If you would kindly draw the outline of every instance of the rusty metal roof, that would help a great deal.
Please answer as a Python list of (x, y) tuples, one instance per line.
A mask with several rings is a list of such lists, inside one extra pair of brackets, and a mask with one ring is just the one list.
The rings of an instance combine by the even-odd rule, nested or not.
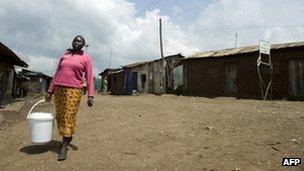
[(1, 61), (3, 61), (11, 63), (18, 66), (24, 67), (28, 67), (28, 64), (22, 60), (11, 50), (2, 43), (0, 41), (0, 53)]
[[(146, 64), (159, 61), (163, 59), (161, 58), (157, 58), (159, 59), (149, 60), (150, 61), (137, 62), (126, 65), (123, 65), (122, 68), (131, 68)], [(185, 57), (180, 53), (177, 54), (169, 55), (164, 57), (164, 61), (165, 60), (172, 58), (181, 58), (181, 59)]]
[(117, 69), (112, 68), (108, 68), (104, 70), (99, 74), (97, 74), (101, 76), (104, 75), (109, 74), (116, 71), (121, 70), (120, 68), (115, 68)]
[(145, 64), (152, 62), (153, 61), (145, 61), (143, 62), (137, 62), (125, 65), (121, 66), (124, 68), (131, 68)]
[[(254, 46), (249, 46), (236, 48), (224, 49), (225, 50), (212, 51), (198, 52), (191, 55), (184, 59), (184, 60), (191, 59), (202, 58), (217, 57), (221, 57), (235, 55), (250, 53), (259, 51), (259, 46), (257, 45), (252, 45)], [(304, 41), (302, 42), (296, 42), (280, 44), (272, 44), (271, 46), (271, 50), (280, 49), (290, 48), (297, 47), (304, 47)]]
[(121, 69), (110, 73), (109, 75), (112, 75), (117, 74), (123, 72), (123, 70)]
[(38, 76), (52, 78), (52, 77), (45, 74), (41, 72), (38, 72), (25, 69), (21, 69), (23, 70), (20, 72), (20, 75), (25, 76)]
[(20, 80), (29, 81), (31, 79), (29, 77), (21, 75), (17, 75), (17, 77), (16, 78)]

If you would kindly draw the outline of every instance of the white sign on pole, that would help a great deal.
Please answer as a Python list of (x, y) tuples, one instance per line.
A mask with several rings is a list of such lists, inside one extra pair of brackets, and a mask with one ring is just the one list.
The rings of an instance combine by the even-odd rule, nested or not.
[(271, 46), (270, 48), (270, 42), (263, 40), (261, 40), (259, 45), (260, 53), (268, 55), (270, 55), (270, 50)]

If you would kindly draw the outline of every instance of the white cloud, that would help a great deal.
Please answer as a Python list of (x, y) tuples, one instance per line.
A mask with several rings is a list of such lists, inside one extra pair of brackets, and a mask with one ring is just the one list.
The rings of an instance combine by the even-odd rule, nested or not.
[[(161, 15), (162, 11), (156, 10), (146, 12), (144, 16), (137, 17), (134, 4), (125, 0), (79, 0), (75, 1), (69, 0), (56, 1), (48, 0), (41, 1), (35, 0), (19, 0), (18, 2), (9, 0), (1, 0), (0, 13), (0, 40), (15, 51), (30, 64), (30, 68), (51, 75), (59, 56), (69, 47), (73, 37), (79, 34), (83, 35), (90, 46), (88, 50), (94, 61), (94, 74), (97, 74), (111, 63), (112, 68), (131, 62), (153, 59), (159, 57), (158, 17), (162, 17), (163, 21), (164, 50), (165, 54), (170, 54), (182, 52), (187, 55), (195, 51), (234, 47), (234, 34), (238, 32), (238, 46), (256, 44), (261, 39), (267, 39), (273, 42), (301, 41), (304, 37), (304, 22), (303, 18), (304, 12), (303, 0), (296, 0), (292, 1), (282, 0), (273, 1), (267, 0), (245, 0), (241, 1), (229, 0), (213, 0), (208, 6), (203, 8), (199, 6), (197, 8), (202, 9), (199, 16), (191, 19), (190, 26), (183, 23), (176, 24), (173, 17)], [(172, 9), (179, 14), (179, 5)], [(111, 48), (112, 50), (112, 57), (110, 62)], [(291, 27), (281, 27), (287, 25)]]
[[(43, 60), (47, 61), (57, 59), (62, 52), (69, 47), (73, 37), (79, 34), (83, 35), (90, 46), (89, 51), (94, 61), (94, 72), (96, 74), (109, 65), (109, 58), (112, 48), (112, 55), (111, 66), (118, 67), (129, 62), (152, 59), (158, 57), (158, 18), (160, 17), (159, 10), (148, 12), (142, 17), (135, 17), (135, 13), (134, 4), (124, 0), (93, 0), (89, 1), (79, 0), (75, 1), (67, 0), (58, 1), (46, 0), (42, 2), (37, 0), (21, 0), (17, 3), (9, 0), (2, 0), (3, 7), (8, 13), (1, 12), (0, 19), (3, 24), (0, 31), (1, 40), (8, 44), (12, 49), (21, 53), (23, 58), (29, 62), (31, 68), (51, 74), (55, 66), (51, 62), (46, 69), (42, 67)], [(176, 49), (175, 47), (185, 46), (181, 43), (178, 44), (167, 44), (170, 52), (180, 53), (180, 49)]]
[[(28, 61), (27, 61), (29, 65), (28, 69), (30, 70), (44, 72), (42, 73), (46, 73), (50, 71), (52, 71), (48, 74), (52, 77), (55, 72), (55, 67), (52, 67), (58, 65), (58, 60), (57, 60), (53, 58), (49, 58), (41, 56), (40, 57), (30, 56), (29, 55)], [(51, 67), (53, 68), (49, 68), (49, 66), (53, 66)], [(50, 69), (52, 70), (49, 70)]]
[(304, 21), (301, 19), (304, 15), (304, 11), (303, 0), (296, 0), (292, 1), (282, 0), (271, 1), (269, 0), (243, 0), (237, 2), (233, 0), (216, 0), (203, 11), (201, 13), (194, 25), (195, 28), (200, 28), (200, 31), (195, 30), (193, 34), (200, 35), (202, 36), (201, 41), (203, 49), (216, 49), (233, 47), (234, 43), (234, 37), (235, 33), (238, 33), (238, 42), (239, 46), (257, 44), (260, 39), (267, 39), (273, 43), (293, 41), (303, 41), (304, 37), (303, 33), (304, 29)]

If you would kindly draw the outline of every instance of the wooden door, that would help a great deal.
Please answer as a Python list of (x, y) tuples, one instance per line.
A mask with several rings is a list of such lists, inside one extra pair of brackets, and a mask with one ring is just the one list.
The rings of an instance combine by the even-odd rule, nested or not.
[(237, 86), (236, 81), (237, 75), (236, 68), (236, 64), (232, 63), (226, 63), (225, 66), (225, 93), (228, 95), (234, 95), (237, 91)]
[(302, 59), (293, 59), (289, 61), (289, 93), (291, 96), (298, 97), (304, 97), (304, 60)]

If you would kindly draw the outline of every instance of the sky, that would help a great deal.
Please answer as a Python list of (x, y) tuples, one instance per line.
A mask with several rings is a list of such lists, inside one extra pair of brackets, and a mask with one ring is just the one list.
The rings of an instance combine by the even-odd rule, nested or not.
[(41, 1), (37, 0), (0, 0), (0, 41), (6, 45), (25, 61), (29, 64), (29, 69), (47, 74), (52, 76), (60, 57), (71, 44), (72, 39), (77, 35), (82, 35), (89, 46), (86, 51), (93, 59), (93, 70), (95, 77), (106, 68), (116, 68), (129, 63), (160, 58), (159, 45), (159, 29), (158, 20), (162, 17), (164, 54), (168, 55), (180, 53), (187, 56), (200, 51), (217, 50), (235, 47), (235, 38), (237, 33), (237, 47), (258, 44), (260, 40), (267, 40), (273, 43), (281, 43), (297, 41), (304, 41), (304, 0), (244, 0), (240, 1), (234, 0), (76, 0), (62, 0), (58, 1), (50, 0)]

